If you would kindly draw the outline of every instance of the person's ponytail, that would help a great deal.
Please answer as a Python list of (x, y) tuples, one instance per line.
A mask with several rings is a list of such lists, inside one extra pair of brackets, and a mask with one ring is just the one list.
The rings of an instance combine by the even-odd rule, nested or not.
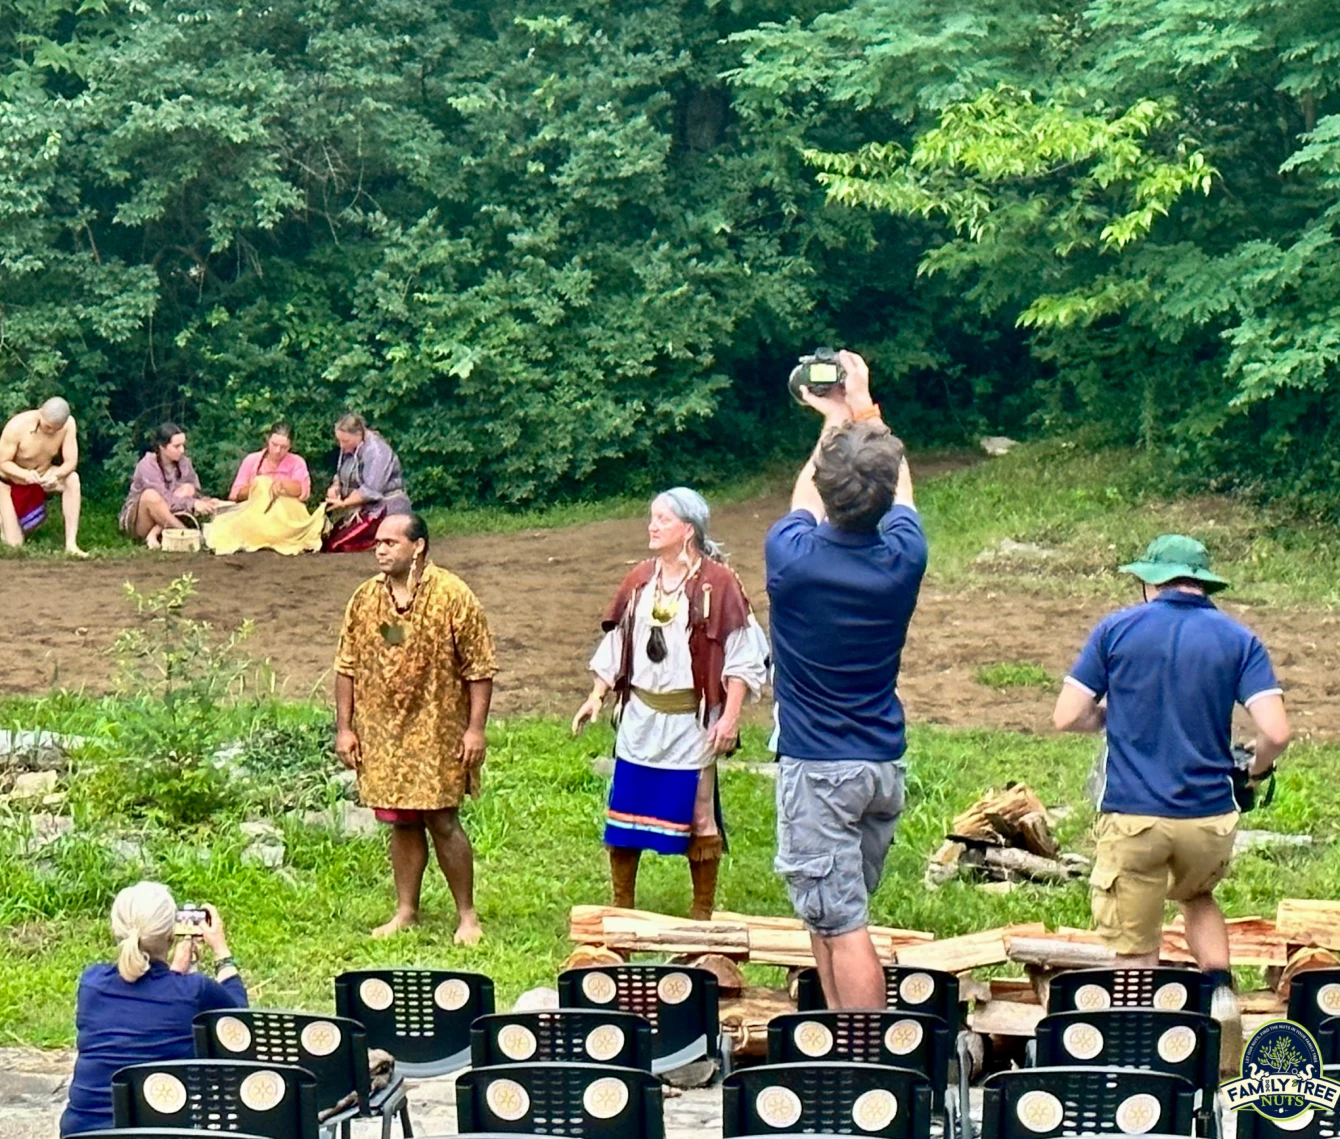
[(128, 983), (135, 983), (150, 970), (150, 957), (141, 946), (138, 931), (133, 931), (120, 941), (117, 962), (117, 970), (122, 979)]
[(170, 947), (176, 919), (176, 905), (168, 889), (159, 883), (141, 882), (119, 892), (113, 904), (110, 917), (112, 933), (118, 944), (117, 970), (123, 980), (132, 985), (148, 973), (154, 953), (163, 954)]

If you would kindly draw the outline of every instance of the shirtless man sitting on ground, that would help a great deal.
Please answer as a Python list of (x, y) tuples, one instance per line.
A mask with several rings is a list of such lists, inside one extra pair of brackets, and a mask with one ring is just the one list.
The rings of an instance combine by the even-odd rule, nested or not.
[(24, 535), (13, 497), (15, 487), (38, 486), (48, 495), (59, 494), (62, 499), (66, 552), (77, 557), (88, 556), (76, 545), (81, 508), (81, 485), (76, 469), (79, 457), (76, 424), (66, 400), (53, 396), (40, 409), (22, 412), (11, 418), (0, 433), (0, 535), (7, 546), (18, 548), (23, 544)]

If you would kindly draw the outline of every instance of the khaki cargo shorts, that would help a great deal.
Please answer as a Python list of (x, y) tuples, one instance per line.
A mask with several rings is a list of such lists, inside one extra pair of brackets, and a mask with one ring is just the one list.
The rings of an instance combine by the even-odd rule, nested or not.
[(1097, 929), (1107, 946), (1120, 955), (1139, 955), (1152, 952), (1160, 947), (1165, 900), (1187, 901), (1210, 892), (1226, 876), (1240, 814), (1235, 812), (1203, 818), (1176, 818), (1112, 813), (1100, 814), (1096, 825), (1097, 849), (1091, 880), (1092, 911)]

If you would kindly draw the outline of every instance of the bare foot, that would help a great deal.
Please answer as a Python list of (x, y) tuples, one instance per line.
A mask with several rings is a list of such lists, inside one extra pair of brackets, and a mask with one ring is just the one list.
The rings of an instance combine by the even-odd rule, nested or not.
[(156, 526), (150, 530), (146, 536), (146, 546), (151, 549), (161, 549), (161, 539), (162, 527)]
[(475, 913), (461, 914), (454, 938), (454, 942), (459, 945), (473, 946), (479, 943), (483, 936), (483, 932)]
[(89, 558), (89, 554), (77, 546), (67, 546), (65, 551), (68, 556), (83, 559)]
[(391, 937), (405, 929), (418, 924), (418, 915), (413, 913), (405, 914), (398, 911), (389, 921), (371, 931), (371, 937), (379, 939)]

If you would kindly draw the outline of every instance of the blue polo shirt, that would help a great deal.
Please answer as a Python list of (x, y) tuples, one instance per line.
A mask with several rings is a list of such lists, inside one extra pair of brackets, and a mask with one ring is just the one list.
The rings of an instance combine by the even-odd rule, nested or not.
[(778, 713), (777, 753), (794, 759), (898, 761), (906, 749), (904, 715), (896, 689), (901, 654), (927, 562), (927, 545), (916, 510), (895, 505), (872, 533), (851, 533), (817, 521), (808, 510), (793, 511), (771, 527), (764, 545), (774, 663), (774, 690)]
[(1170, 590), (1143, 604), (1107, 616), (1094, 630), (1067, 679), (1097, 698), (1107, 697), (1107, 748), (1105, 782), (1100, 802), (1102, 811), (1179, 818), (1209, 817), (1233, 811), (1231, 739), (1231, 719), (1235, 704), (1250, 705), (1256, 698), (1281, 692), (1265, 647), (1250, 630), (1217, 609), (1207, 597)]

